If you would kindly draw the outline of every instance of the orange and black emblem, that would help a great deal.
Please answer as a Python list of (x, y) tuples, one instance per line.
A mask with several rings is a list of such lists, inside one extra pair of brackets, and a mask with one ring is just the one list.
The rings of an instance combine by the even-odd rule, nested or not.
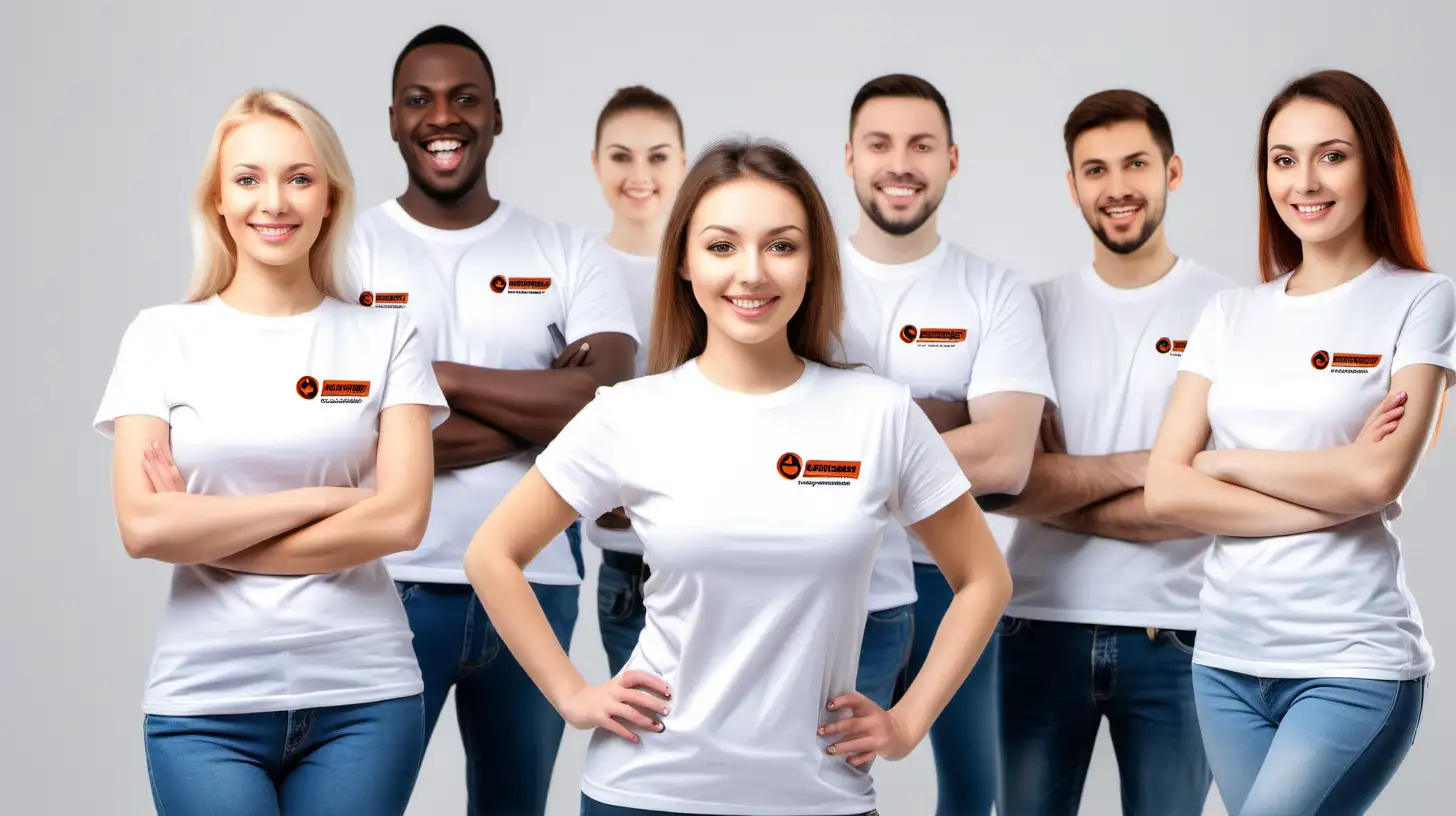
[(296, 382), (296, 391), (299, 396), (307, 400), (312, 400), (318, 395), (319, 387), (319, 382), (311, 376), (303, 376)]
[(1164, 336), (1156, 342), (1155, 347), (1158, 353), (1163, 354), (1173, 353), (1176, 354), (1181, 354), (1185, 351), (1187, 344), (1187, 340), (1173, 340)]
[(492, 292), (499, 294), (504, 292), (507, 287), (507, 280), (504, 276), (496, 275), (491, 280), (489, 285)]
[(1319, 350), (1314, 353), (1311, 358), (1311, 365), (1317, 370), (1324, 370), (1330, 363), (1330, 356), (1325, 350)]
[(359, 304), (366, 307), (371, 307), (374, 303), (374, 294), (369, 291), (364, 291), (360, 293), (358, 300)]
[(907, 344), (915, 342), (919, 335), (917, 328), (913, 325), (906, 324), (900, 331), (899, 334), (900, 339)]
[(1378, 367), (1383, 358), (1383, 354), (1372, 354), (1337, 352), (1329, 353), (1320, 349), (1311, 359), (1311, 364), (1318, 370), (1322, 370), (1329, 366), (1333, 366), (1336, 371), (1342, 373), (1364, 373)]
[(801, 458), (796, 454), (790, 452), (782, 455), (777, 462), (776, 468), (779, 475), (788, 480), (796, 480), (802, 472), (803, 466)]

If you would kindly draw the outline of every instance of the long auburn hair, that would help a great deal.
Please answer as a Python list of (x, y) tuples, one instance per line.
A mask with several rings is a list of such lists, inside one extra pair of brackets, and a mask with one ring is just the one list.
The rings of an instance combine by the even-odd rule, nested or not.
[(694, 162), (677, 195), (664, 232), (659, 261), (648, 360), (648, 374), (658, 374), (672, 370), (704, 352), (708, 334), (706, 316), (694, 297), (691, 282), (682, 277), (691, 218), (703, 196), (717, 187), (741, 179), (758, 179), (779, 185), (796, 195), (807, 212), (811, 267), (803, 302), (787, 326), (789, 344), (795, 355), (834, 368), (848, 367), (834, 359), (835, 349), (840, 347), (840, 331), (844, 307), (839, 249), (830, 212), (812, 176), (784, 145), (768, 140), (728, 139), (709, 146)]
[(319, 235), (309, 253), (309, 271), (314, 284), (323, 295), (339, 298), (337, 275), (344, 267), (345, 246), (353, 217), (355, 183), (340, 140), (327, 119), (316, 108), (290, 92), (253, 88), (234, 98), (216, 126), (189, 206), (193, 251), (193, 273), (186, 297), (189, 302), (203, 301), (222, 291), (232, 282), (237, 266), (237, 248), (216, 206), (221, 186), (219, 163), (221, 144), (235, 128), (257, 117), (270, 117), (289, 122), (301, 129), (311, 142), (330, 187), (331, 212), (324, 220)]
[(1261, 202), (1259, 222), (1259, 260), (1262, 279), (1268, 283), (1302, 263), (1302, 243), (1281, 218), (1270, 196), (1267, 177), (1268, 169), (1269, 130), (1274, 117), (1291, 102), (1301, 98), (1321, 101), (1340, 109), (1352, 123), (1360, 147), (1367, 197), (1363, 216), (1365, 240), (1373, 252), (1393, 264), (1413, 271), (1428, 271), (1409, 169), (1391, 113), (1377, 91), (1362, 78), (1341, 70), (1321, 70), (1292, 81), (1279, 92), (1266, 109), (1260, 127), (1257, 175)]

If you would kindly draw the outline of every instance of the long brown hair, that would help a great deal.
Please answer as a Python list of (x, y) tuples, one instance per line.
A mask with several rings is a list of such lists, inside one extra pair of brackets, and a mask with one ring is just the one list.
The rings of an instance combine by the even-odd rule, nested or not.
[(807, 212), (811, 265), (804, 301), (787, 326), (789, 344), (794, 353), (813, 362), (837, 368), (846, 367), (833, 359), (834, 349), (840, 346), (840, 329), (844, 308), (839, 250), (829, 210), (812, 176), (784, 145), (768, 140), (728, 139), (710, 146), (695, 160), (676, 198), (665, 230), (660, 254), (648, 362), (648, 374), (667, 373), (705, 351), (708, 322), (692, 291), (692, 284), (679, 274), (685, 262), (690, 221), (700, 201), (711, 190), (739, 179), (758, 179), (781, 186), (797, 196)]
[(1322, 101), (1341, 110), (1353, 125), (1361, 152), (1367, 196), (1364, 213), (1365, 240), (1372, 251), (1389, 262), (1409, 270), (1428, 271), (1409, 170), (1391, 113), (1377, 91), (1361, 78), (1341, 70), (1321, 70), (1290, 82), (1270, 103), (1262, 119), (1259, 138), (1258, 181), (1261, 203), (1259, 223), (1259, 259), (1262, 278), (1266, 283), (1299, 266), (1302, 261), (1302, 242), (1282, 220), (1268, 190), (1268, 134), (1273, 119), (1288, 103), (1301, 98)]

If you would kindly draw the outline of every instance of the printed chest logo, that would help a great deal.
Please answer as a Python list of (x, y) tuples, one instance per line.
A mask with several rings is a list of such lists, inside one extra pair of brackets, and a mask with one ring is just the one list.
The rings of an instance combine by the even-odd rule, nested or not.
[(376, 293), (367, 290), (360, 293), (358, 300), (359, 304), (366, 307), (385, 308), (404, 308), (408, 305), (409, 296), (408, 292), (382, 292)]
[(781, 455), (776, 462), (776, 473), (785, 480), (808, 486), (849, 486), (852, 480), (858, 480), (861, 468), (861, 461), (835, 460), (806, 460), (796, 453), (789, 452)]
[(1310, 365), (1318, 371), (1327, 371), (1331, 373), (1366, 374), (1378, 367), (1383, 357), (1381, 354), (1366, 354), (1318, 350), (1310, 358)]
[(341, 404), (358, 404), (370, 395), (371, 381), (339, 380), (325, 380), (321, 382), (312, 376), (302, 376), (296, 383), (295, 389), (298, 396), (306, 400), (318, 399), (320, 403)]
[(510, 277), (496, 275), (491, 280), (489, 284), (491, 291), (497, 294), (543, 294), (551, 287), (552, 279), (548, 277)]
[(912, 324), (907, 324), (900, 329), (898, 336), (902, 343), (919, 346), (942, 347), (949, 347), (965, 341), (967, 337), (967, 330), (962, 328), (919, 328)]
[(1187, 340), (1174, 340), (1167, 337), (1162, 337), (1157, 340), (1155, 346), (1156, 351), (1160, 354), (1175, 356), (1182, 356), (1186, 348)]

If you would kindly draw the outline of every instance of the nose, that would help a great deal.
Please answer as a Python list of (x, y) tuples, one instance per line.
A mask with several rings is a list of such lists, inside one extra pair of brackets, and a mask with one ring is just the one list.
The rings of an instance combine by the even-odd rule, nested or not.
[(436, 97), (432, 102), (429, 108), (426, 121), (432, 126), (439, 127), (455, 124), (458, 120), (451, 98), (447, 94)]
[(746, 288), (753, 289), (762, 285), (766, 280), (766, 274), (764, 266), (764, 256), (760, 251), (742, 253), (743, 263), (737, 276), (739, 283)]
[(905, 175), (909, 173), (911, 168), (909, 148), (890, 152), (889, 165), (890, 171), (896, 175)]
[(263, 212), (273, 215), (282, 215), (287, 209), (285, 186), (280, 184), (268, 184), (263, 202)]
[(1300, 163), (1295, 180), (1295, 189), (1299, 194), (1306, 195), (1317, 193), (1321, 188), (1316, 165), (1312, 163)]
[(650, 172), (649, 159), (645, 157), (640, 157), (631, 162), (628, 181), (635, 184), (647, 182), (650, 178)]
[(1127, 175), (1119, 168), (1112, 167), (1107, 169), (1108, 196), (1115, 201), (1119, 201), (1130, 196), (1131, 191), (1127, 183)]

